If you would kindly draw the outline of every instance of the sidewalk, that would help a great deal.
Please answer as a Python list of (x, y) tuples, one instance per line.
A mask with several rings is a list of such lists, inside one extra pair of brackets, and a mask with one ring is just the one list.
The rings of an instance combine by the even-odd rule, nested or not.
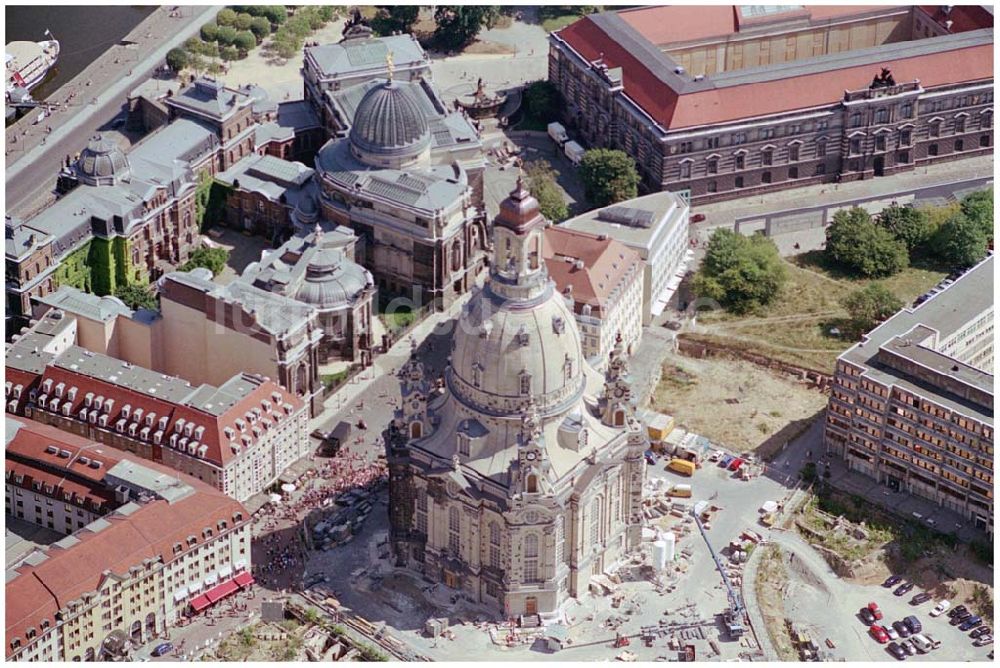
[[(122, 42), (134, 42), (135, 46), (114, 45), (93, 62), (71, 81), (50, 96), (45, 102), (56, 107), (54, 113), (38, 125), (31, 125), (37, 114), (29, 113), (6, 130), (6, 157), (7, 179), (11, 179), (26, 167), (40, 158), (49, 147), (77, 128), (91, 120), (94, 113), (110, 101), (119, 98), (123, 100), (128, 91), (164, 60), (168, 51), (198, 32), (202, 24), (222, 6), (184, 6), (179, 17), (170, 17), (170, 8), (161, 6), (123, 38)], [(46, 126), (53, 128), (50, 133), (45, 130)]]
[(975, 178), (992, 178), (994, 171), (994, 156), (980, 156), (922, 167), (910, 172), (879, 178), (836, 184), (820, 184), (734, 200), (723, 201), (694, 207), (695, 212), (706, 216), (705, 224), (691, 226), (698, 230), (707, 230), (717, 227), (732, 228), (737, 220), (800, 209), (832, 205), (837, 203), (886, 197), (924, 188), (933, 187)]
[(405, 336), (392, 345), (388, 351), (376, 357), (372, 366), (364, 370), (324, 400), (324, 411), (310, 422), (309, 429), (313, 430), (328, 422), (344, 408), (366, 394), (376, 380), (391, 374), (409, 359), (411, 351), (411, 340), (416, 342), (418, 347), (438, 327), (457, 317), (472, 294), (468, 293), (453, 304), (448, 310), (431, 314), (416, 326)]

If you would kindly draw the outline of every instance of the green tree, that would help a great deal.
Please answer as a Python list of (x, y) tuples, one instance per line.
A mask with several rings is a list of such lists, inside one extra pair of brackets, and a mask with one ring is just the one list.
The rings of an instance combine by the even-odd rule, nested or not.
[(179, 72), (189, 65), (189, 55), (183, 48), (175, 47), (166, 53), (166, 64), (175, 72)]
[(287, 10), (285, 6), (281, 5), (277, 5), (273, 6), (264, 6), (263, 8), (262, 15), (268, 19), (273, 25), (280, 25), (286, 22), (287, 18)]
[(534, 81), (527, 85), (524, 91), (523, 99), (529, 114), (536, 119), (547, 122), (554, 119), (558, 116), (560, 101), (560, 95), (558, 89), (550, 82), (545, 79)]
[(558, 174), (546, 160), (538, 160), (527, 164), (525, 168), (525, 174), (528, 187), (531, 193), (538, 201), (542, 215), (552, 222), (558, 223), (569, 217), (568, 207), (561, 189), (557, 183)]
[(234, 46), (225, 46), (220, 49), (220, 56), (223, 60), (228, 62), (240, 60), (243, 56), (239, 50)]
[(596, 207), (601, 207), (636, 197), (640, 180), (634, 161), (624, 151), (609, 149), (590, 149), (584, 154), (579, 167), (579, 174), (584, 185), (587, 200)]
[(154, 310), (158, 309), (158, 302), (157, 298), (151, 291), (148, 286), (136, 284), (128, 284), (117, 287), (113, 295), (122, 300), (130, 309), (145, 309)]
[(891, 233), (893, 237), (902, 242), (910, 252), (920, 247), (930, 238), (932, 231), (928, 220), (921, 211), (912, 207), (893, 205), (881, 211), (877, 220), (878, 225)]
[(298, 53), (302, 46), (302, 39), (296, 36), (292, 31), (288, 30), (283, 27), (277, 31), (271, 41), (271, 49), (277, 56), (285, 60), (292, 58)]
[(232, 26), (235, 24), (237, 13), (233, 10), (229, 8), (224, 8), (217, 13), (216, 20), (219, 26)]
[(213, 42), (217, 40), (218, 36), (219, 25), (214, 22), (210, 22), (203, 25), (201, 28), (200, 34), (202, 39), (208, 42)]
[(229, 253), (228, 251), (222, 248), (215, 248), (201, 247), (193, 251), (188, 261), (183, 264), (178, 268), (182, 271), (189, 271), (200, 267), (208, 269), (216, 276), (225, 268)]
[(826, 233), (826, 254), (833, 261), (852, 271), (865, 277), (879, 277), (890, 276), (900, 271), (908, 266), (909, 259), (906, 246), (885, 229), (873, 223), (868, 213), (862, 209), (855, 207), (849, 210), (838, 211)]
[(700, 297), (712, 299), (731, 312), (741, 314), (760, 311), (779, 296), (787, 277), (786, 269), (775, 245), (771, 240), (759, 234), (748, 237), (731, 230), (720, 228), (714, 232), (709, 242), (704, 260), (693, 281), (693, 291)]
[(249, 30), (251, 26), (254, 17), (247, 13), (238, 13), (233, 24), (238, 30), (242, 31)]
[(988, 240), (993, 240), (994, 234), (993, 187), (984, 190), (975, 192), (963, 198), (960, 204), (961, 211), (967, 218), (977, 224), (986, 235)]
[(931, 252), (954, 269), (965, 269), (975, 264), (986, 256), (988, 248), (988, 237), (978, 222), (966, 217), (963, 213), (958, 213), (945, 221), (937, 231), (930, 244)]
[(883, 321), (902, 309), (903, 304), (890, 290), (880, 283), (874, 282), (862, 288), (855, 290), (847, 295), (842, 299), (841, 304), (849, 313), (851, 321), (850, 325), (854, 335), (858, 336), (871, 330)]
[(240, 52), (245, 54), (257, 46), (257, 41), (253, 33), (248, 30), (238, 33), (232, 45), (241, 51)]
[(221, 26), (217, 32), (217, 36), (216, 40), (220, 46), (225, 46), (234, 45), (238, 32), (233, 26)]
[(392, 6), (378, 6), (376, 15), (371, 22), (371, 26), (374, 32), (379, 35), (388, 35), (396, 32), (409, 33), (419, 17), (420, 6), (414, 5), (394, 5)]
[(447, 49), (459, 49), (471, 43), (483, 28), (492, 28), (501, 15), (499, 6), (460, 5), (458, 6), (438, 6), (435, 11), (434, 17), (436, 25), (434, 36), (438, 44)]
[(258, 40), (261, 41), (271, 34), (271, 24), (269, 20), (262, 16), (255, 16), (251, 22), (250, 29)]

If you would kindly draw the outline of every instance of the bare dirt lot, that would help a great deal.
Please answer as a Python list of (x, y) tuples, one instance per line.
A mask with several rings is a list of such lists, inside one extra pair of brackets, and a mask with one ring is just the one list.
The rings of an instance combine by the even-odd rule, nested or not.
[(800, 432), (826, 406), (827, 398), (824, 394), (747, 362), (717, 358), (695, 359), (670, 352), (664, 363), (662, 380), (651, 398), (652, 408), (676, 416), (680, 425), (730, 449), (738, 451), (754, 450), (763, 455), (777, 448)]

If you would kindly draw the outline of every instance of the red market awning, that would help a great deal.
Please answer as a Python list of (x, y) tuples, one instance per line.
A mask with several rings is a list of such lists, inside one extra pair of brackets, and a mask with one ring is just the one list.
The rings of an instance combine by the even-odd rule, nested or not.
[(191, 600), (190, 604), (195, 612), (200, 612), (211, 605), (212, 602), (208, 599), (207, 595), (203, 594)]
[(233, 580), (227, 580), (227, 581), (209, 590), (205, 595), (212, 604), (231, 594), (237, 591), (239, 587)]
[(245, 572), (236, 576), (233, 581), (241, 587), (246, 587), (251, 585), (255, 583), (253, 575), (249, 572)]

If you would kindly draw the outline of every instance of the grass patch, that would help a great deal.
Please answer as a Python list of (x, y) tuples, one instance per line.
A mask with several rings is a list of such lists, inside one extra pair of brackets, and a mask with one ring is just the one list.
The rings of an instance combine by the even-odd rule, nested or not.
[(573, 23), (581, 18), (578, 14), (572, 13), (554, 17), (549, 17), (542, 19), (541, 24), (542, 28), (547, 32), (553, 32), (561, 29)]
[[(751, 317), (737, 316), (722, 310), (699, 314), (699, 323), (709, 328), (707, 333), (690, 334), (691, 338), (766, 355), (777, 360), (827, 373), (832, 372), (837, 357), (854, 343), (853, 339), (838, 335), (836, 331), (845, 331), (848, 315), (839, 302), (854, 290), (865, 286), (872, 281), (854, 278), (828, 262), (822, 251), (813, 251), (786, 259), (789, 280), (778, 299), (762, 314)], [(945, 278), (948, 273), (935, 265), (918, 263), (881, 282), (906, 305)]]
[(321, 374), (320, 379), (323, 385), (329, 388), (338, 386), (346, 380), (349, 374), (349, 369), (345, 369), (339, 372), (331, 374)]

